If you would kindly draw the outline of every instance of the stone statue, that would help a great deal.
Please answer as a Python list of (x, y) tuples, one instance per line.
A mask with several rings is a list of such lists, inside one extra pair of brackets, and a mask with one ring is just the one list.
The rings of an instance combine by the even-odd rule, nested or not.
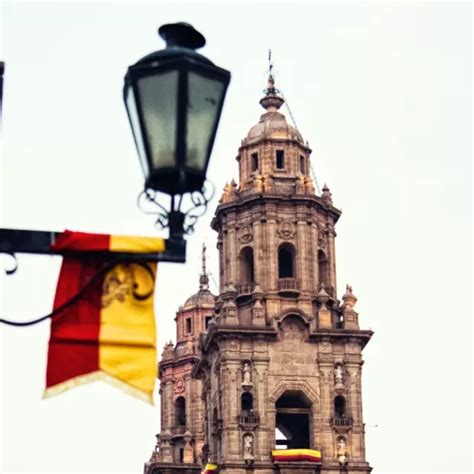
[(344, 438), (342, 437), (341, 436), (338, 440), (337, 445), (337, 452), (338, 454), (345, 453), (346, 449), (346, 443)]
[(243, 374), (243, 380), (242, 385), (248, 385), (246, 386), (252, 385), (251, 378), (251, 368), (249, 363), (247, 362), (245, 362), (242, 370)]
[(244, 441), (244, 454), (246, 457), (251, 456), (249, 457), (253, 456), (253, 446), (254, 440), (252, 434), (246, 433), (248, 434), (245, 434), (243, 439)]
[(335, 381), (336, 385), (343, 385), (343, 369), (341, 365), (337, 365), (334, 373)]
[(340, 437), (337, 441), (337, 456), (338, 462), (342, 465), (346, 465), (348, 461), (348, 458), (346, 448), (346, 442), (344, 437)]

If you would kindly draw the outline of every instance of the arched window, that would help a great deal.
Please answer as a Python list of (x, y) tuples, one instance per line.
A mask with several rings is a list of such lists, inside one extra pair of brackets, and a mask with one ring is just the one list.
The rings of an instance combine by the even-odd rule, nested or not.
[(294, 247), (290, 244), (285, 243), (280, 246), (278, 252), (278, 278), (295, 278), (294, 251)]
[(311, 407), (311, 402), (303, 392), (288, 390), (277, 401), (275, 405), (276, 411), (276, 417), (275, 436), (277, 449), (287, 449), (310, 448), (310, 429)]
[(181, 396), (175, 400), (175, 408), (176, 424), (179, 426), (185, 426), (186, 424), (186, 407), (185, 398)]
[(251, 172), (255, 172), (258, 171), (259, 167), (258, 153), (252, 153), (251, 156)]
[(325, 289), (328, 287), (329, 283), (329, 267), (327, 258), (325, 254), (322, 250), (318, 250), (318, 265), (319, 281), (319, 285), (324, 287)]
[(246, 414), (248, 415), (252, 413), (253, 409), (253, 395), (249, 392), (243, 392), (241, 396), (241, 408), (242, 414)]
[(299, 158), (300, 162), (300, 172), (304, 175), (306, 174), (305, 161), (305, 157), (302, 155), (301, 154)]
[(245, 284), (249, 284), (254, 282), (254, 266), (253, 249), (250, 247), (244, 247), (241, 251), (239, 256), (240, 276), (240, 283)]
[(340, 395), (339, 395), (335, 397), (334, 402), (334, 407), (335, 417), (338, 418), (345, 418), (346, 416), (346, 401), (344, 397)]

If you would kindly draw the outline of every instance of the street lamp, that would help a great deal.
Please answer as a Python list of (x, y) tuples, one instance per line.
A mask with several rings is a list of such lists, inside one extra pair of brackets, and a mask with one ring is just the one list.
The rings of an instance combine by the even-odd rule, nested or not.
[[(161, 209), (152, 213), (158, 214), (157, 224), (170, 229), (169, 239), (165, 240), (164, 251), (149, 253), (145, 251), (101, 251), (78, 249), (57, 249), (54, 244), (64, 233), (51, 231), (38, 231), (0, 228), (0, 254), (8, 254), (14, 257), (16, 253), (53, 254), (83, 258), (90, 256), (106, 260), (136, 262), (184, 262), (186, 258), (186, 243), (183, 237), (185, 232), (191, 230), (198, 216), (195, 212), (197, 208), (206, 208), (209, 199), (205, 191), (206, 172), (230, 76), (229, 72), (216, 66), (209, 60), (195, 51), (205, 45), (205, 38), (189, 24), (183, 23), (162, 25), (159, 29), (159, 34), (166, 42), (166, 48), (148, 55), (129, 67), (125, 76), (123, 95), (145, 179), (144, 192), (140, 194)], [(165, 193), (171, 197), (171, 204), (168, 210), (157, 201), (157, 193)], [(190, 196), (191, 208), (186, 211), (182, 209), (183, 197), (186, 193)], [(2, 87), (3, 63), (0, 63), (0, 100)], [(15, 268), (6, 272), (12, 274)], [(185, 225), (186, 218), (191, 222)]]
[(148, 55), (129, 67), (125, 76), (123, 96), (145, 180), (145, 196), (152, 200), (153, 192), (161, 192), (171, 196), (170, 210), (165, 212), (164, 226), (170, 226), (170, 238), (183, 239), (185, 214), (180, 208), (183, 195), (187, 193), (202, 193), (209, 160), (230, 76), (229, 72), (215, 65), (205, 57), (195, 51), (205, 45), (205, 37), (187, 23), (165, 24), (159, 28), (159, 34), (166, 42), (166, 48)]

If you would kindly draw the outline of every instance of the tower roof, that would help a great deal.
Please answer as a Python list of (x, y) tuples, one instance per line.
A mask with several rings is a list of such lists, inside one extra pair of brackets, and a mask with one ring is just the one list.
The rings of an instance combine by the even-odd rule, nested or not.
[(297, 129), (287, 123), (284, 115), (278, 111), (285, 101), (281, 95), (279, 90), (275, 88), (275, 82), (271, 71), (268, 78), (267, 88), (264, 90), (265, 95), (260, 101), (261, 106), (267, 111), (260, 117), (259, 123), (252, 127), (244, 140), (244, 144), (246, 145), (260, 141), (264, 139), (280, 139), (293, 140), (304, 143), (303, 138)]

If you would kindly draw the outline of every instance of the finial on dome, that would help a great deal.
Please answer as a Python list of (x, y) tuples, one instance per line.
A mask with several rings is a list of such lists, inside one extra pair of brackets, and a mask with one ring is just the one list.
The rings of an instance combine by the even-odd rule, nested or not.
[(204, 242), (203, 241), (202, 248), (202, 272), (200, 276), (199, 283), (200, 283), (199, 287), (200, 291), (203, 290), (208, 290), (209, 288), (209, 280), (208, 275), (206, 269), (206, 246)]
[(271, 50), (269, 50), (269, 54), (268, 58), (269, 64), (267, 87), (264, 91), (265, 95), (260, 101), (260, 104), (269, 112), (275, 112), (284, 104), (284, 99), (278, 95), (279, 91), (275, 87), (275, 82), (272, 70), (273, 70), (273, 65), (271, 57)]

